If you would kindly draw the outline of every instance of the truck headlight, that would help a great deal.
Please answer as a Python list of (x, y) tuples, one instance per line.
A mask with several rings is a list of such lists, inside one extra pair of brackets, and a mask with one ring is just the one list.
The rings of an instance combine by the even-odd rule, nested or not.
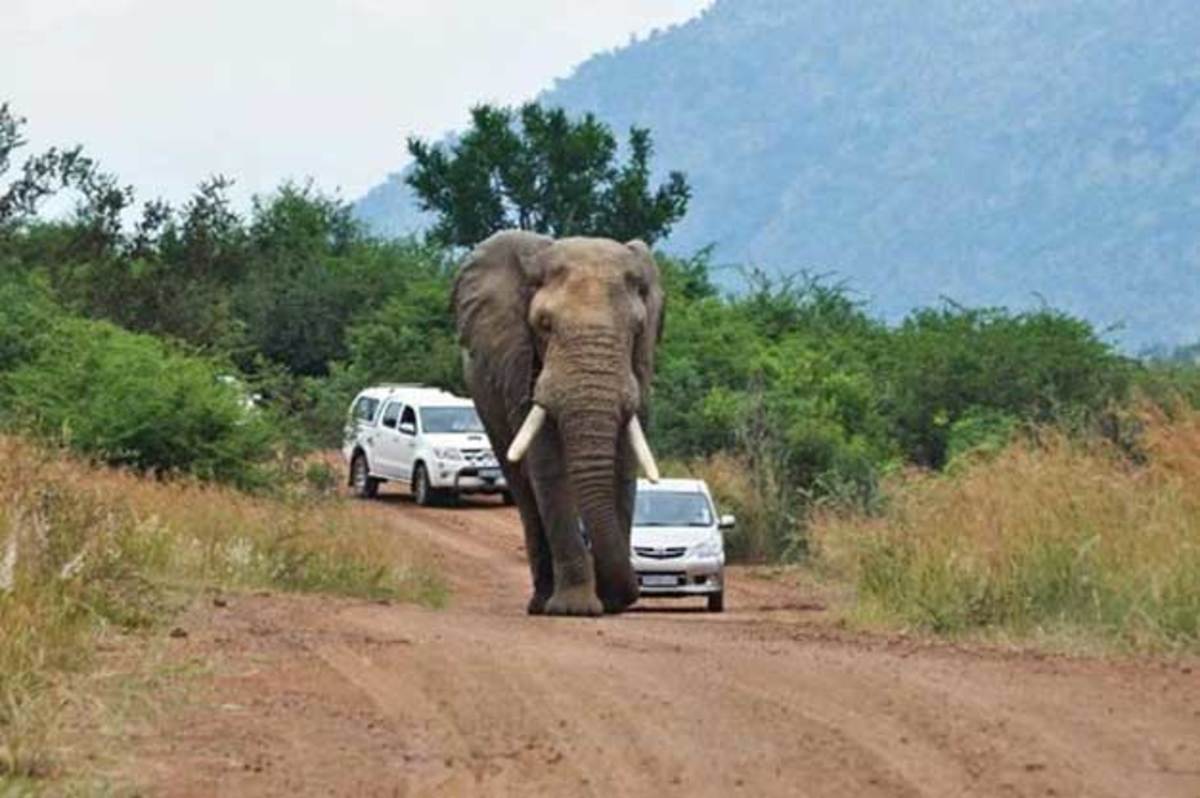
[(450, 461), (457, 461), (462, 459), (462, 454), (458, 449), (450, 447), (442, 448), (435, 448), (433, 450), (434, 455), (439, 459)]
[(723, 555), (723, 540), (719, 537), (714, 537), (699, 544), (693, 547), (691, 552), (693, 556), (706, 559), (717, 558)]

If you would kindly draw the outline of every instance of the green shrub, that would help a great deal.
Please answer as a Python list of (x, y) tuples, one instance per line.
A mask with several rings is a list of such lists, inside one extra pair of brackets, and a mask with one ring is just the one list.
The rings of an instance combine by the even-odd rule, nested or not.
[(338, 476), (328, 463), (322, 462), (311, 462), (306, 465), (304, 472), (304, 481), (310, 491), (319, 496), (332, 496), (339, 482)]
[(47, 290), (33, 280), (21, 279), (0, 273), (0, 373), (14, 368), (34, 356), (52, 330), (54, 322), (61, 314)]
[(1112, 402), (1127, 397), (1131, 365), (1098, 337), (1089, 323), (1050, 309), (1016, 315), (1000, 309), (967, 309), (951, 306), (917, 311), (889, 336), (878, 358), (877, 373), (884, 393), (883, 412), (907, 461), (940, 469), (947, 461), (952, 425), (969, 414), (988, 411), (1042, 423), (1101, 412)]
[(2, 420), (6, 425), (118, 465), (163, 474), (183, 472), (249, 487), (260, 487), (266, 478), (262, 465), (271, 455), (279, 434), (265, 415), (248, 407), (236, 382), (220, 380), (222, 370), (213, 362), (181, 353), (151, 336), (129, 333), (109, 324), (59, 316), (36, 353), (8, 373), (0, 374), (0, 394), (3, 398)]
[(950, 426), (947, 441), (947, 463), (953, 466), (962, 458), (991, 455), (1003, 450), (1012, 440), (1019, 424), (1019, 420), (1011, 414), (988, 408), (972, 408)]
[(1133, 379), (1134, 386), (1137, 392), (1160, 407), (1168, 409), (1179, 403), (1195, 408), (1200, 408), (1200, 364), (1192, 363), (1150, 362), (1135, 371)]
[(417, 382), (459, 392), (464, 391), (461, 356), (453, 321), (448, 311), (449, 280), (444, 278), (428, 278), (413, 281), (377, 310), (356, 321), (347, 331), (351, 367), (350, 371), (360, 386), (378, 382)]

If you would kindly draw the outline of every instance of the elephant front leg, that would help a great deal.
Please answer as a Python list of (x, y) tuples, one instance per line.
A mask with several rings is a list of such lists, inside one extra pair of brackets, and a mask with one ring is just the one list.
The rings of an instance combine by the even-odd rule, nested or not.
[(553, 591), (544, 608), (545, 614), (567, 616), (598, 616), (603, 614), (604, 609), (597, 594), (593, 559), (582, 537), (578, 515), (572, 503), (565, 476), (560, 469), (551, 464), (543, 464), (542, 470), (536, 470), (538, 463), (530, 463), (534, 467), (533, 486), (552, 564)]
[[(637, 578), (631, 567), (609, 571), (598, 568), (596, 573), (597, 591), (606, 611), (610, 613), (620, 613), (636, 602), (640, 593)], [(636, 472), (631, 465), (624, 469), (625, 473), (617, 479), (617, 508), (618, 530), (623, 539), (623, 547), (627, 552), (629, 548), (633, 514), (636, 497)], [(632, 458), (627, 458), (626, 463), (632, 463)]]

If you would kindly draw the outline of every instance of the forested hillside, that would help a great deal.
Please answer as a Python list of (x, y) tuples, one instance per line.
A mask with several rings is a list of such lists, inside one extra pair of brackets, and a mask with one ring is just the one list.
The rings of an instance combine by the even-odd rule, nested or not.
[[(827, 0), (718, 0), (702, 17), (585, 62), (541, 98), (576, 112), (590, 110), (619, 130), (635, 124), (653, 129), (658, 168), (684, 170), (694, 191), (691, 207), (665, 248), (684, 254), (714, 243), (717, 264), (755, 264), (787, 272), (835, 273), (890, 320), (944, 295), (963, 303), (1029, 307), (1044, 301), (1104, 326), (1122, 324), (1116, 335), (1127, 348), (1190, 342), (1200, 334), (1200, 92), (1200, 17), (1192, 0), (1087, 0), (1012, 2), (1005, 0), (907, 0), (866, 6)], [(381, 231), (405, 231), (422, 224), (410, 194), (396, 174), (359, 201), (356, 212)], [(737, 284), (737, 270), (716, 273), (725, 286)]]

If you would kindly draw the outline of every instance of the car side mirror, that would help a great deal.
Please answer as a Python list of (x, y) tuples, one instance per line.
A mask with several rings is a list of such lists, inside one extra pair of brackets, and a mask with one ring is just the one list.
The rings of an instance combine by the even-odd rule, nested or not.
[(736, 524), (735, 516), (728, 514), (720, 516), (718, 527), (722, 530), (728, 530), (734, 528)]
[(408, 435), (415, 435), (416, 431), (415, 424), (411, 422), (401, 422), (398, 428), (401, 433)]
[(394, 418), (384, 418), (382, 421), (382, 425), (385, 427), (394, 429), (396, 428), (397, 420)]

